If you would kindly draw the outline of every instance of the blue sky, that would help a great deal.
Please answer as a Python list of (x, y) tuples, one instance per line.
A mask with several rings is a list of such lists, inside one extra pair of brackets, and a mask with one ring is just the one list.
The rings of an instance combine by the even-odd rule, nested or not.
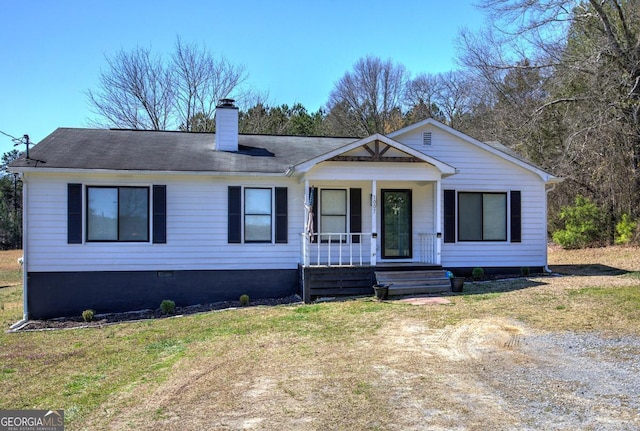
[[(111, 56), (120, 49), (129, 50), (138, 45), (148, 47), (160, 54), (171, 54), (177, 35), (185, 42), (204, 45), (215, 55), (222, 55), (235, 64), (244, 66), (249, 74), (247, 85), (257, 91), (268, 93), (270, 102), (275, 105), (301, 103), (310, 111), (315, 111), (325, 104), (334, 84), (360, 57), (371, 55), (403, 64), (412, 74), (444, 72), (455, 68), (455, 39), (459, 28), (478, 29), (484, 18), (469, 0), (430, 1), (426, 0), (396, 1), (296, 1), (140, 0), (82, 1), (60, 0), (1, 0), (0, 8), (3, 19), (0, 29), (0, 130), (17, 137), (27, 134), (37, 143), (58, 127), (87, 127), (94, 116), (87, 103), (86, 90), (96, 88), (100, 72), (106, 66), (105, 55)], [(13, 144), (9, 138), (0, 135), (0, 154), (10, 150)]]

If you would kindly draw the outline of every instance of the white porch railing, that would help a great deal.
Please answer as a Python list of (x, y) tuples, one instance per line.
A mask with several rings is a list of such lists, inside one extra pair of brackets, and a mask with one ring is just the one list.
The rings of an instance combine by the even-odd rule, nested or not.
[[(311, 236), (303, 233), (301, 238), (303, 266), (357, 266), (370, 265), (373, 260), (371, 254), (376, 248), (371, 242), (376, 240), (371, 233), (322, 233)], [(440, 264), (439, 247), (439, 239), (436, 233), (417, 233), (419, 246), (417, 259), (422, 263), (437, 265)]]
[(311, 236), (303, 233), (301, 242), (302, 246), (302, 261), (305, 266), (356, 266), (369, 265), (371, 261), (371, 247), (372, 233), (321, 233)]
[(420, 262), (430, 264), (440, 264), (440, 260), (438, 254), (438, 238), (436, 233), (418, 233), (419, 243)]

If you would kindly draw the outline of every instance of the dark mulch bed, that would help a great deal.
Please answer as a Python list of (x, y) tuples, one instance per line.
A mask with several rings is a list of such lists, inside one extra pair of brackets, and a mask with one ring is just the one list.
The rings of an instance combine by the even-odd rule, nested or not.
[[(177, 306), (174, 314), (164, 315), (159, 308), (155, 310), (144, 310), (119, 313), (97, 314), (93, 322), (86, 322), (79, 316), (52, 319), (48, 320), (31, 320), (16, 330), (23, 331), (65, 329), (92, 327), (99, 327), (117, 323), (151, 319), (167, 318), (204, 312), (242, 307), (239, 301), (225, 301), (220, 302), (181, 307)], [(284, 304), (302, 303), (302, 299), (297, 294), (283, 298), (277, 298), (252, 300), (248, 307), (255, 306), (270, 306)], [(522, 278), (521, 274), (486, 274), (477, 280), (467, 276), (464, 282), (479, 282), (513, 278)], [(532, 274), (528, 277), (540, 277), (548, 274)]]
[[(155, 310), (144, 310), (128, 312), (103, 314), (96, 314), (93, 322), (85, 322), (81, 316), (69, 317), (46, 320), (30, 320), (23, 326), (17, 330), (23, 331), (65, 329), (92, 327), (98, 327), (118, 323), (152, 319), (168, 318), (218, 310), (237, 308), (242, 307), (239, 301), (226, 301), (207, 304), (203, 304), (181, 307), (176, 306), (175, 313), (168, 315), (163, 314), (159, 308)], [(269, 306), (300, 303), (302, 301), (298, 294), (283, 298), (276, 298), (252, 300), (246, 307), (259, 306)]]

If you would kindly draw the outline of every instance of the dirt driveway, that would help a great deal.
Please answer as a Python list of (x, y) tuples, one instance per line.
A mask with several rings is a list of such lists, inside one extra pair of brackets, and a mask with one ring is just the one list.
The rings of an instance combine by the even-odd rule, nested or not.
[[(421, 388), (415, 387), (402, 398), (402, 410), (397, 429), (550, 430), (633, 430), (640, 429), (640, 364), (636, 361), (640, 355), (639, 340), (632, 337), (611, 339), (589, 334), (566, 333), (552, 334), (536, 333), (515, 322), (498, 319), (474, 319), (440, 330), (430, 330), (417, 322), (405, 322), (390, 329), (391, 341), (386, 346), (392, 359), (395, 351), (400, 360), (381, 365), (379, 372), (382, 380), (401, 392), (401, 382), (415, 375), (416, 367), (432, 378)], [(403, 365), (402, 352), (410, 351), (414, 361), (410, 366)], [(420, 367), (416, 364), (422, 359), (426, 365)]]
[[(496, 318), (466, 319), (444, 329), (431, 329), (421, 320), (395, 321), (377, 331), (378, 337), (360, 340), (348, 352), (328, 353), (323, 346), (300, 346), (295, 339), (273, 345), (256, 340), (255, 355), (232, 357), (223, 351), (213, 355), (204, 352), (200, 360), (182, 361), (164, 384), (145, 394), (148, 389), (143, 384), (116, 402), (112, 411), (107, 407), (102, 418), (107, 429), (317, 430), (640, 430), (640, 340), (634, 337), (609, 338), (591, 333), (546, 333), (530, 330), (518, 322)], [(292, 350), (308, 352), (293, 358), (286, 356)], [(259, 360), (266, 355), (273, 359), (266, 362)], [(296, 364), (285, 368), (280, 363)], [(144, 403), (130, 401), (145, 398)]]

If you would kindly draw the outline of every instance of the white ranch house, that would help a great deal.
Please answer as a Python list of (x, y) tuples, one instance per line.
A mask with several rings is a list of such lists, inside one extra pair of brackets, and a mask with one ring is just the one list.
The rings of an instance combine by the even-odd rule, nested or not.
[[(285, 296), (299, 292), (308, 301), (315, 295), (370, 292), (375, 270), (406, 268), (442, 268), (461, 273), (477, 266), (496, 271), (545, 268), (547, 264), (547, 190), (560, 180), (498, 144), (480, 142), (431, 118), (384, 136), (378, 134), (362, 139), (353, 138), (238, 135), (238, 109), (227, 99), (217, 108), (217, 134), (99, 129), (59, 128), (10, 166), (22, 178), (24, 189), (24, 259), (25, 317), (36, 318), (76, 315), (89, 308), (102, 312), (154, 308), (165, 298), (184, 305), (235, 299), (246, 292), (252, 298)], [(331, 287), (323, 292), (312, 280), (334, 276)]]

